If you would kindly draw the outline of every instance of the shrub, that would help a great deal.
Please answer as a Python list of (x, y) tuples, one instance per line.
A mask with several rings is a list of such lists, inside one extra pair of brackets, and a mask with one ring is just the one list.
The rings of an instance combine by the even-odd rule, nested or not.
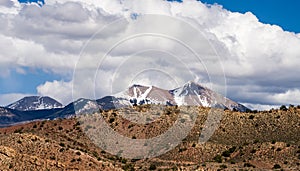
[(255, 168), (256, 167), (251, 164), (249, 163), (244, 163), (244, 167), (251, 167)]
[(133, 165), (131, 164), (127, 164), (121, 168), (124, 170), (127, 171), (134, 171), (135, 170)]
[(186, 151), (188, 149), (184, 147), (185, 148), (180, 148), (179, 151), (180, 152)]
[(78, 121), (72, 126), (75, 127), (80, 125), (80, 122)]
[(225, 169), (228, 167), (224, 164), (223, 164), (219, 166), (221, 167), (219, 168)]
[(149, 168), (149, 170), (156, 170), (156, 165), (152, 164), (151, 164)]
[(233, 153), (236, 149), (236, 147), (234, 146), (228, 150), (230, 151), (228, 152)]
[(127, 163), (127, 160), (124, 158), (122, 158), (121, 161), (124, 165), (125, 164)]
[(65, 144), (64, 143), (60, 143), (58, 144), (62, 147), (65, 147)]
[(230, 157), (230, 152), (227, 150), (223, 152), (222, 155), (222, 156), (226, 157)]
[(222, 163), (222, 156), (220, 155), (216, 155), (213, 159), (215, 162)]
[(22, 130), (22, 128), (18, 129), (17, 129), (13, 132), (16, 133), (22, 133), (23, 128)]
[(255, 116), (254, 115), (250, 115), (249, 118), (250, 119), (254, 119)]
[(282, 167), (278, 164), (275, 164), (273, 167), (273, 169), (280, 169)]
[(249, 152), (254, 153), (257, 151), (254, 149), (253, 149)]
[(288, 110), (286, 106), (284, 105), (283, 104), (280, 108), (280, 110), (285, 111), (287, 111)]
[(109, 123), (113, 123), (115, 120), (115, 118), (110, 118), (109, 121)]

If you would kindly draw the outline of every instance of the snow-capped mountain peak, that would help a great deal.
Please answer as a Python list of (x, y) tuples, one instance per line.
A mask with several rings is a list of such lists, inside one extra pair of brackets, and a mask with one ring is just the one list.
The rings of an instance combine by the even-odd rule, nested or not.
[(247, 110), (247, 108), (209, 89), (193, 81), (189, 81), (181, 87), (171, 90), (165, 90), (154, 86), (132, 85), (126, 90), (113, 96), (120, 101), (121, 99), (123, 104), (155, 104), (178, 105), (202, 106), (207, 107), (216, 107), (227, 108), (232, 110), (235, 109), (241, 111)]
[(207, 89), (202, 86), (192, 81), (189, 81), (189, 82), (185, 84), (181, 87), (177, 88), (173, 90), (171, 90), (171, 94), (172, 93), (177, 96), (183, 96), (194, 95), (198, 95), (200, 91), (205, 91), (205, 89)]
[(36, 110), (51, 109), (60, 108), (64, 107), (62, 104), (52, 98), (51, 98), (47, 96), (27, 96), (29, 97), (25, 97), (5, 107), (12, 109), (22, 111), (29, 111)]
[[(113, 96), (115, 97), (122, 100), (122, 101), (126, 101), (129, 100), (129, 104), (133, 105), (134, 104), (165, 104), (171, 100), (172, 100), (172, 97), (168, 90), (164, 90), (154, 86), (132, 85), (134, 86), (131, 86), (126, 90), (115, 95)], [(124, 104), (126, 103), (124, 102), (123, 102)]]

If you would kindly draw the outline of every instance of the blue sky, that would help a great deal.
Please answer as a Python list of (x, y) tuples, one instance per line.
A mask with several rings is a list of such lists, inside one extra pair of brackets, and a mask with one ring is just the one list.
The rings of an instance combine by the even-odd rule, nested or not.
[(54, 74), (50, 72), (46, 72), (40, 69), (31, 69), (27, 68), (27, 69), (22, 69), (27, 73), (19, 73), (14, 70), (11, 71), (8, 76), (2, 77), (0, 77), (0, 94), (17, 93), (32, 94), (36, 94), (36, 87), (43, 83), (47, 81), (58, 80), (62, 79), (62, 77), (58, 75)]
[(229, 10), (233, 12), (240, 12), (244, 13), (249, 11), (256, 15), (261, 22), (271, 24), (275, 24), (281, 26), (285, 30), (300, 33), (300, 24), (299, 22), (300, 14), (299, 10), (300, 6), (300, 1), (296, 0), (272, 0), (274, 1), (268, 0), (203, 0), (201, 1), (210, 4), (217, 3), (222, 5), (224, 8)]
[(40, 2), (44, 4), (44, 0), (17, 0), (22, 3), (33, 2)]
[(300, 33), (300, 14), (299, 10), (300, 6), (300, 1), (296, 0), (272, 0), (274, 1), (268, 0), (202, 0), (200, 1), (208, 4), (212, 4), (216, 3), (223, 6), (226, 9), (233, 12), (239, 12), (244, 13), (249, 11), (256, 15), (261, 22), (271, 24), (275, 24), (281, 26), (284, 30), (294, 32)]

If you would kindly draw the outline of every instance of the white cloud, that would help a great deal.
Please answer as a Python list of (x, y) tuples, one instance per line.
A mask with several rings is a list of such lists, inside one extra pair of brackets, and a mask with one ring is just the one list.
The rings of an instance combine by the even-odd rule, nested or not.
[(279, 104), (290, 104), (295, 105), (300, 104), (300, 90), (298, 89), (292, 89), (290, 90), (289, 90), (283, 93), (279, 93), (271, 95), (269, 95), (268, 99), (271, 101), (277, 102)]
[[(270, 104), (287, 103), (300, 103), (296, 96), (300, 82), (299, 76), (300, 52), (300, 39), (299, 34), (284, 31), (279, 26), (260, 23), (256, 16), (249, 12), (244, 14), (231, 12), (217, 5), (208, 6), (198, 1), (192, 0), (185, 0), (181, 3), (158, 0), (121, 0), (100, 1), (88, 0), (75, 0), (71, 1), (63, 0), (47, 0), (42, 8), (33, 4), (21, 5), (15, 0), (11, 8), (6, 7), (12, 2), (8, 0), (1, 0), (0, 5), (5, 6), (0, 8), (0, 24), (4, 26), (1, 30), (0, 37), (0, 48), (5, 49), (0, 55), (1, 73), (8, 73), (12, 68), (25, 67), (46, 69), (59, 74), (72, 73), (75, 66), (78, 74), (75, 80), (67, 81), (48, 81), (37, 88), (39, 94), (52, 96), (65, 103), (72, 101), (72, 84), (76, 83), (76, 93), (74, 97), (94, 98), (95, 94), (101, 96), (126, 87), (136, 78), (137, 82), (156, 84), (159, 86), (179, 85), (189, 80), (201, 77), (201, 81), (206, 83), (210, 80), (215, 87), (224, 87), (222, 65), (226, 75), (228, 91), (228, 96), (245, 103), (258, 104), (265, 100)], [(215, 56), (213, 50), (208, 46), (206, 37), (221, 57)], [(187, 47), (191, 48), (196, 53), (201, 54), (199, 61)], [(169, 83), (159, 85), (162, 79), (167, 79)], [(158, 14), (163, 16), (152, 16), (147, 18), (147, 14)], [(130, 37), (141, 33), (143, 36)], [(102, 74), (95, 77), (96, 71)], [(281, 91), (277, 91), (275, 87), (279, 87)], [(151, 51), (151, 53), (144, 53), (144, 51)], [(156, 60), (153, 55), (159, 56)], [(150, 36), (149, 33), (157, 33)], [(96, 86), (96, 90), (90, 90)]]
[(64, 104), (66, 104), (72, 101), (72, 82), (69, 82), (59, 81), (56, 80), (52, 82), (47, 82), (42, 85), (38, 86), (37, 89), (39, 95), (46, 96), (54, 97), (55, 99)]
[(15, 6), (14, 5), (14, 2), (10, 0), (0, 0), (0, 6), (11, 7)]
[(8, 70), (17, 67), (27, 67), (45, 69), (53, 71), (54, 73), (58, 73), (63, 74), (62, 73), (68, 72), (74, 68), (77, 57), (77, 55), (67, 54), (61, 54), (57, 53), (49, 52), (45, 49), (43, 45), (37, 43), (32, 40), (25, 40), (6, 36), (0, 35), (0, 46), (3, 50), (0, 55), (0, 66), (2, 66)]

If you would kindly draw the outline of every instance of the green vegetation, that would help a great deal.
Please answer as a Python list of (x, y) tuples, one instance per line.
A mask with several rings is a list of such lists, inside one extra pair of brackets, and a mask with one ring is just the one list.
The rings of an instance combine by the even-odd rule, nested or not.
[(275, 164), (273, 167), (273, 169), (280, 169), (282, 167), (278, 164)]
[(134, 171), (135, 170), (133, 165), (131, 164), (125, 164), (122, 168), (123, 170), (128, 171)]
[(151, 164), (149, 168), (149, 170), (156, 170), (156, 165), (152, 164)]
[(255, 166), (249, 163), (244, 163), (244, 167), (251, 167), (255, 168)]
[(254, 119), (255, 116), (254, 115), (250, 115), (249, 118), (250, 119)]
[(287, 111), (288, 110), (286, 106), (284, 105), (283, 104), (280, 108), (280, 110), (285, 111)]
[(216, 155), (213, 159), (214, 161), (218, 163), (222, 163), (222, 156), (220, 155)]

